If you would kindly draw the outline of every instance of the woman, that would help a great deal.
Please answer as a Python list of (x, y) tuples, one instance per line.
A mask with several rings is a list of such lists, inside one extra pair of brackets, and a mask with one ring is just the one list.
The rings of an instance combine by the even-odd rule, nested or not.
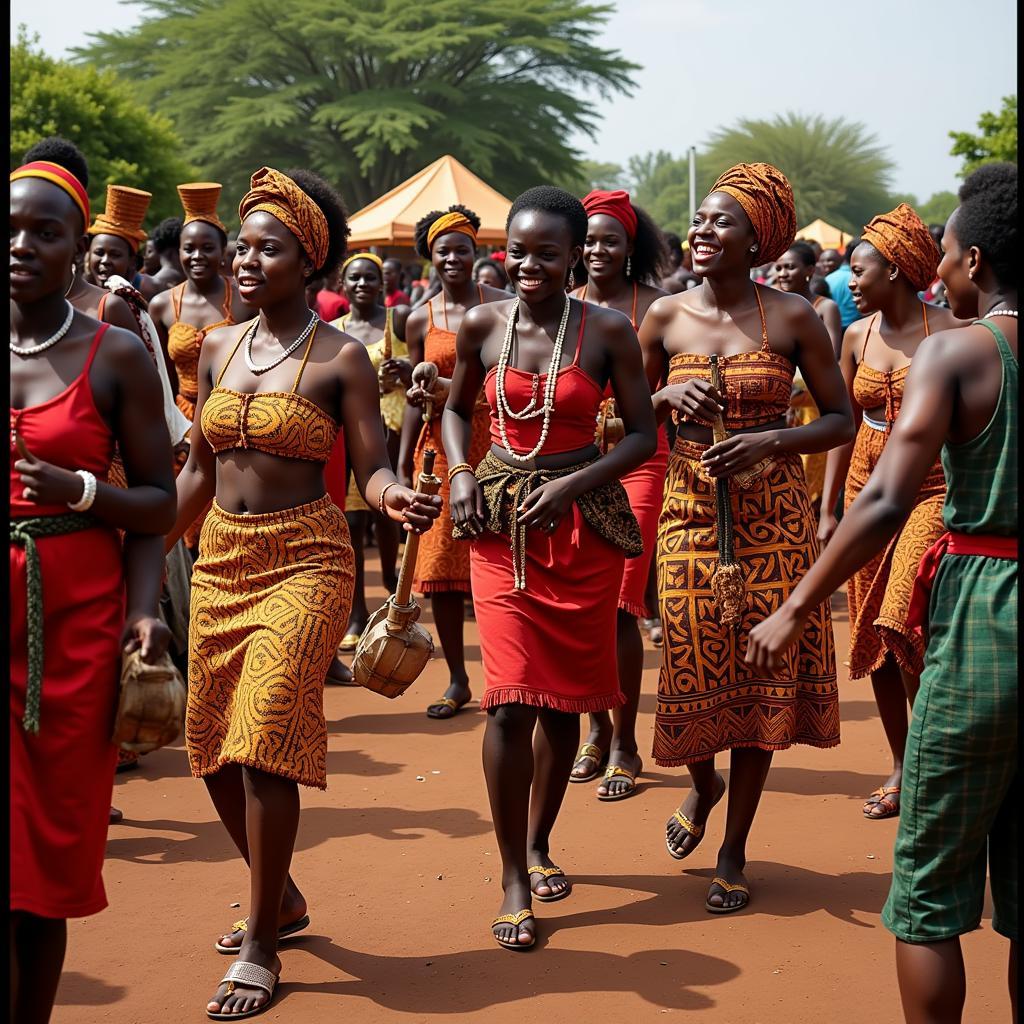
[[(181, 184), (176, 188), (185, 213), (179, 241), (179, 258), (187, 279), (183, 283), (159, 294), (153, 299), (150, 310), (160, 338), (164, 358), (176, 395), (176, 403), (186, 417), (195, 422), (198, 391), (197, 373), (202, 345), (210, 330), (247, 319), (251, 314), (241, 299), (237, 285), (220, 275), (219, 269), (227, 239), (226, 228), (216, 212), (222, 185), (215, 182)], [(205, 509), (182, 535), (187, 546), (196, 555)], [(179, 459), (178, 472), (185, 464)]]
[[(480, 705), (488, 712), (483, 753), (489, 799), (502, 861), (504, 900), (491, 930), (498, 944), (517, 951), (535, 943), (532, 898), (550, 902), (570, 895), (569, 881), (549, 856), (550, 837), (564, 794), (579, 732), (578, 715), (622, 705), (615, 655), (615, 617), (624, 559), (642, 552), (639, 528), (618, 478), (640, 466), (655, 450), (655, 426), (641, 356), (632, 328), (621, 314), (574, 300), (564, 292), (587, 235), (587, 216), (580, 201), (560, 189), (540, 186), (518, 196), (509, 212), (506, 267), (518, 297), (469, 311), (458, 335), (458, 358), (442, 425), (451, 487), (451, 515), (460, 533), (471, 538), (472, 584), (485, 671), (485, 692)], [(594, 421), (609, 381), (622, 413), (625, 437), (602, 457), (594, 444)], [(483, 386), (489, 406), (489, 452), (474, 472), (466, 456), (473, 450), (477, 396)]]
[(908, 738), (891, 891), (882, 913), (883, 924), (895, 935), (897, 976), (907, 1022), (960, 1022), (967, 986), (959, 936), (979, 926), (984, 907), (987, 853), (995, 930), (1010, 940), (1009, 982), (1012, 1020), (1017, 1018), (1019, 823), (1017, 711), (1018, 405), (1019, 399), (1017, 165), (996, 162), (979, 168), (960, 186), (960, 205), (947, 222), (939, 270), (955, 317), (982, 319), (934, 334), (914, 355), (899, 415), (871, 478), (849, 507), (821, 557), (776, 613), (752, 630), (747, 657), (756, 666), (767, 667), (780, 658), (803, 628), (807, 612), (883, 549), (916, 507), (936, 458), (941, 456), (947, 483), (943, 517), (947, 532), (921, 563), (914, 599), (915, 630), (927, 631), (927, 650)]
[(473, 268), (473, 280), (478, 284), (486, 285), (497, 290), (508, 291), (508, 277), (501, 262), (484, 256), (475, 262)]
[[(117, 699), (122, 651), (140, 650), (144, 661), (156, 661), (166, 650), (170, 634), (156, 616), (163, 559), (162, 535), (174, 521), (174, 497), (169, 438), (160, 411), (160, 383), (155, 369), (138, 337), (80, 314), (66, 299), (76, 252), (86, 252), (89, 205), (85, 182), (64, 166), (38, 159), (11, 173), (10, 359), (11, 440), (10, 517), (10, 760), (12, 1020), (48, 1021), (66, 952), (67, 918), (98, 914), (107, 904), (101, 875), (117, 750), (109, 740)], [(128, 486), (122, 489), (105, 483), (116, 443), (123, 459)], [(78, 150), (64, 156), (88, 175)]]
[[(662, 345), (669, 359), (668, 385), (653, 397), (659, 419), (673, 411), (679, 423), (659, 526), (658, 571), (665, 636), (653, 754), (659, 766), (688, 766), (694, 789), (666, 825), (667, 852), (677, 860), (691, 855), (702, 839), (711, 810), (726, 792), (726, 781), (715, 771), (715, 754), (731, 750), (730, 790), (725, 833), (704, 907), (711, 913), (736, 912), (750, 901), (745, 875), (746, 843), (774, 752), (797, 742), (825, 748), (839, 743), (839, 712), (831, 620), (827, 602), (816, 607), (796, 653), (775, 673), (752, 673), (743, 662), (744, 640), (751, 626), (781, 602), (818, 553), (799, 453), (828, 449), (852, 436), (850, 409), (828, 334), (820, 319), (803, 299), (753, 283), (750, 268), (779, 258), (792, 244), (796, 226), (792, 189), (784, 175), (768, 164), (740, 164), (723, 173), (698, 209), (688, 235), (695, 271), (704, 279), (701, 287), (654, 302), (641, 326), (641, 346)], [(785, 420), (794, 374), (799, 369), (822, 415), (805, 426), (788, 427)], [(711, 424), (720, 414), (731, 437), (713, 444)], [(711, 386), (711, 355), (718, 358), (724, 394)]]
[(86, 265), (86, 273), (90, 283), (105, 288), (107, 278), (116, 275), (133, 282), (138, 271), (137, 258), (139, 246), (149, 237), (141, 227), (152, 197), (152, 193), (126, 186), (112, 184), (107, 186), (106, 208), (88, 229), (90, 241)]
[[(841, 351), (842, 332), (839, 308), (830, 298), (815, 294), (811, 291), (817, 258), (813, 247), (805, 241), (797, 241), (775, 262), (776, 284), (780, 290), (800, 295), (814, 307), (829, 333), (838, 360)], [(823, 488), (827, 453), (820, 452), (801, 456), (809, 495), (816, 514), (820, 504)], [(790, 405), (790, 420), (792, 425), (801, 425), (811, 422), (818, 417), (818, 411), (801, 378), (797, 375), (794, 379), (794, 387)]]
[[(348, 257), (341, 267), (341, 282), (351, 311), (333, 322), (332, 326), (358, 340), (364, 345), (379, 379), (381, 413), (391, 465), (397, 465), (401, 429), (406, 406), (405, 392), (411, 385), (411, 368), (403, 338), (409, 313), (409, 306), (383, 307), (379, 302), (383, 287), (383, 270), (381, 258), (371, 253), (357, 253)], [(388, 517), (373, 512), (362, 499), (353, 480), (349, 483), (345, 512), (354, 551), (355, 579), (350, 619), (339, 649), (347, 653), (354, 651), (369, 618), (364, 581), (364, 546), (368, 520), (372, 520), (380, 556), (383, 585), (392, 594), (397, 587), (396, 562), (399, 540), (397, 525)]]
[[(407, 396), (409, 405), (405, 415), (399, 463), (404, 479), (411, 480), (421, 467), (424, 450), (429, 447), (438, 452), (434, 471), (442, 480), (441, 496), (444, 503), (439, 528), (426, 535), (420, 545), (414, 589), (429, 597), (435, 625), (450, 674), (450, 684), (442, 696), (426, 707), (428, 718), (451, 718), (472, 698), (463, 647), (464, 603), (470, 591), (469, 545), (454, 540), (448, 506), (447, 465), (440, 438), (441, 416), (456, 361), (456, 334), (467, 311), (477, 305), (508, 297), (506, 292), (472, 282), (479, 217), (469, 209), (455, 205), (444, 212), (435, 211), (422, 218), (414, 228), (417, 253), (429, 261), (440, 282), (440, 293), (409, 315), (405, 332), (410, 362), (413, 367), (425, 360), (437, 365), (439, 376), (433, 391), (428, 394), (415, 377)], [(486, 453), (487, 405), (482, 395), (478, 397), (474, 446), (467, 456), (474, 467)]]
[(288, 874), (298, 821), (298, 784), (325, 789), (327, 736), (321, 689), (348, 615), (354, 567), (345, 517), (325, 493), (324, 470), (339, 431), (344, 430), (356, 478), (368, 502), (408, 528), (427, 529), (441, 504), (399, 485), (388, 464), (374, 373), (364, 346), (322, 323), (307, 307), (304, 289), (310, 276), (331, 272), (343, 256), (348, 230), (342, 202), (322, 179), (304, 170), (286, 174), (261, 167), (242, 201), (234, 269), (241, 297), (260, 314), (243, 328), (220, 327), (207, 334), (199, 355), (197, 412), (188, 462), (178, 478), (178, 517), (167, 543), (173, 543), (212, 497), (192, 578), (190, 680), (185, 739), (193, 775), (205, 781), (220, 818), (252, 871), (250, 916), (217, 942), (219, 952), (239, 955), (239, 967), (230, 971), (206, 1008), (213, 1020), (261, 1013), (270, 1003), (281, 968), (277, 953), (279, 934), (291, 934), (307, 926), (306, 901)]
[[(862, 318), (849, 326), (844, 337), (840, 363), (859, 428), (855, 441), (828, 453), (819, 536), (826, 543), (837, 528), (835, 510), (840, 486), (845, 482), (844, 508), (850, 506), (867, 482), (884, 449), (898, 414), (910, 365), (920, 345), (931, 332), (958, 326), (951, 311), (924, 304), (916, 294), (933, 278), (940, 256), (925, 224), (907, 204), (900, 204), (895, 210), (874, 218), (864, 229), (863, 239), (851, 256), (850, 290)], [(884, 551), (851, 577), (847, 584), (850, 630), (849, 676), (854, 680), (869, 676), (893, 761), (892, 774), (868, 797), (861, 812), (869, 819), (884, 819), (898, 814), (909, 710), (917, 690), (923, 652), (906, 619), (914, 576), (924, 550), (941, 535), (945, 480), (937, 458), (928, 472), (911, 516)]]
[[(646, 590), (655, 547), (669, 452), (665, 429), (658, 429), (655, 456), (621, 479), (632, 509), (639, 523), (644, 549), (642, 556), (625, 561), (618, 602), (616, 651), (620, 686), (626, 702), (612, 716), (605, 710), (590, 713), (590, 733), (578, 752), (569, 781), (583, 783), (597, 776), (605, 759), (608, 765), (597, 791), (598, 799), (609, 801), (627, 798), (636, 791), (636, 778), (642, 767), (635, 732), (643, 667), (643, 645), (637, 618), (651, 616), (646, 601)], [(659, 231), (644, 211), (632, 204), (627, 192), (593, 190), (582, 201), (589, 220), (582, 254), (588, 282), (573, 295), (580, 300), (617, 310), (627, 316), (635, 333), (653, 302), (668, 293), (648, 283), (661, 277), (667, 253)], [(643, 353), (645, 370), (652, 393), (661, 385), (665, 369), (661, 344)]]

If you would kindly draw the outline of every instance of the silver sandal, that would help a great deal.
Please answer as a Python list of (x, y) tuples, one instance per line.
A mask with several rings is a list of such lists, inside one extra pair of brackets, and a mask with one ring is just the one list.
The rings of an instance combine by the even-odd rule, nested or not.
[(243, 961), (237, 961), (230, 967), (219, 984), (228, 983), (227, 996), (233, 995), (236, 983), (249, 987), (258, 988), (268, 992), (269, 998), (265, 1003), (252, 1010), (240, 1013), (207, 1011), (208, 1018), (212, 1020), (239, 1020), (256, 1016), (267, 1010), (271, 1005), (279, 976), (259, 965)]

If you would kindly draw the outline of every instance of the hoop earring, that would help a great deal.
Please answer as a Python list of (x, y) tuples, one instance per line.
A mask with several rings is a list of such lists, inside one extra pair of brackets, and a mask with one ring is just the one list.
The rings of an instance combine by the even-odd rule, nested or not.
[(575, 290), (576, 284), (573, 268), (570, 267), (568, 275), (568, 279), (567, 288), (569, 292)]
[(625, 269), (625, 274), (627, 279), (632, 279), (631, 256), (627, 256), (626, 264)]
[(66, 298), (74, 286), (76, 280), (77, 270), (76, 263), (71, 263), (71, 281), (63, 296)]

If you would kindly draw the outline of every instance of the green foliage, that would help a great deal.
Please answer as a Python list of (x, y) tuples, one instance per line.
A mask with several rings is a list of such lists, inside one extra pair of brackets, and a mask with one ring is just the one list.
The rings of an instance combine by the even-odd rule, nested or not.
[(620, 165), (613, 163), (580, 160), (579, 171), (555, 183), (581, 198), (594, 189), (610, 190), (628, 188), (625, 171)]
[(919, 206), (915, 206), (917, 213), (926, 224), (944, 224), (958, 205), (958, 198), (956, 194), (950, 191), (941, 191), (934, 194), (924, 203)]
[(423, 5), (397, 0), (177, 0), (131, 0), (147, 9), (147, 17), (132, 31), (99, 32), (77, 56), (98, 66), (113, 68), (133, 83), (139, 98), (172, 119), (204, 174), (224, 183), (227, 196), (238, 197), (246, 190), (250, 173), (261, 165), (315, 169), (339, 188), (351, 209), (361, 207), (441, 155), (449, 152), (509, 197), (538, 182), (578, 180), (582, 169), (568, 141), (573, 132), (593, 133), (598, 108), (578, 96), (593, 92), (601, 99), (631, 90), (636, 65), (593, 43), (614, 5), (584, 0), (519, 0), (514, 4), (482, 4), (475, 0), (437, 0)]
[(787, 113), (770, 120), (741, 119), (735, 127), (721, 130), (713, 135), (700, 162), (713, 177), (739, 162), (765, 162), (773, 164), (785, 173), (793, 186), (799, 224), (806, 224), (819, 217), (846, 232), (857, 232), (873, 215), (890, 208), (889, 182), (894, 166), (874, 136), (867, 133), (863, 125), (835, 119)]
[(1017, 95), (1003, 97), (1002, 107), (998, 113), (984, 112), (978, 119), (979, 133), (950, 132), (949, 136), (955, 141), (949, 154), (962, 157), (964, 161), (959, 174), (964, 178), (978, 167), (986, 163), (1000, 161), (1017, 162)]
[(90, 201), (95, 212), (103, 210), (107, 183), (125, 184), (152, 192), (153, 199), (146, 219), (149, 225), (181, 212), (174, 186), (194, 178), (196, 170), (180, 156), (184, 148), (166, 118), (150, 113), (134, 99), (131, 89), (114, 74), (53, 59), (38, 50), (38, 39), (30, 40), (22, 26), (16, 44), (11, 46), (10, 169), (15, 169), (27, 148), (47, 136), (60, 135), (77, 144), (88, 160), (90, 175)]

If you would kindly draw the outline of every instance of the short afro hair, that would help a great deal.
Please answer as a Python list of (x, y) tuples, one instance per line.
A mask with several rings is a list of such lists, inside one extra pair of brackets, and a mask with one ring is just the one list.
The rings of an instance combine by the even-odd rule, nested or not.
[(572, 245), (582, 247), (586, 239), (588, 223), (588, 217), (581, 200), (566, 190), (552, 186), (542, 185), (527, 189), (513, 201), (506, 223), (506, 234), (514, 218), (520, 213), (530, 211), (537, 211), (557, 216), (565, 221), (570, 230)]
[(89, 175), (87, 161), (79, 148), (68, 140), (58, 136), (51, 136), (36, 143), (25, 152), (22, 163), (28, 163), (38, 161), (46, 161), (56, 164), (73, 174), (87, 191), (89, 184)]
[(815, 266), (817, 262), (817, 258), (812, 247), (808, 242), (801, 240), (797, 240), (790, 245), (787, 251), (793, 252), (804, 266), (808, 267)]
[(629, 280), (643, 283), (658, 284), (669, 268), (669, 255), (665, 237), (648, 214), (641, 208), (631, 203), (637, 218), (637, 226), (630, 263), (630, 271)]
[(447, 213), (460, 213), (469, 221), (475, 232), (479, 231), (481, 223), (479, 216), (473, 211), (460, 204), (454, 204), (444, 211), (435, 210), (427, 214), (416, 223), (414, 230), (414, 243), (417, 254), (426, 260), (431, 260), (431, 249), (427, 241), (427, 237), (431, 227), (436, 220)]
[(283, 172), (319, 207), (327, 222), (329, 235), (328, 251), (322, 264), (314, 269), (314, 276), (328, 276), (336, 270), (346, 253), (350, 231), (345, 206), (339, 194), (326, 180), (313, 172), (303, 169), (296, 169)]
[(962, 250), (977, 246), (991, 266), (1000, 285), (1007, 285), (1016, 281), (1015, 262), (1017, 255), (1017, 165), (1009, 162), (996, 162), (981, 166), (966, 178), (958, 193), (959, 204), (954, 230)]
[(475, 262), (473, 268), (473, 277), (476, 281), (478, 271), (484, 267), (489, 267), (498, 275), (499, 279), (503, 282), (502, 286), (506, 288), (509, 282), (507, 273), (502, 263), (489, 257), (482, 257)]
[(158, 255), (178, 249), (183, 225), (181, 218), (177, 217), (168, 217), (161, 221), (151, 233), (150, 237)]

